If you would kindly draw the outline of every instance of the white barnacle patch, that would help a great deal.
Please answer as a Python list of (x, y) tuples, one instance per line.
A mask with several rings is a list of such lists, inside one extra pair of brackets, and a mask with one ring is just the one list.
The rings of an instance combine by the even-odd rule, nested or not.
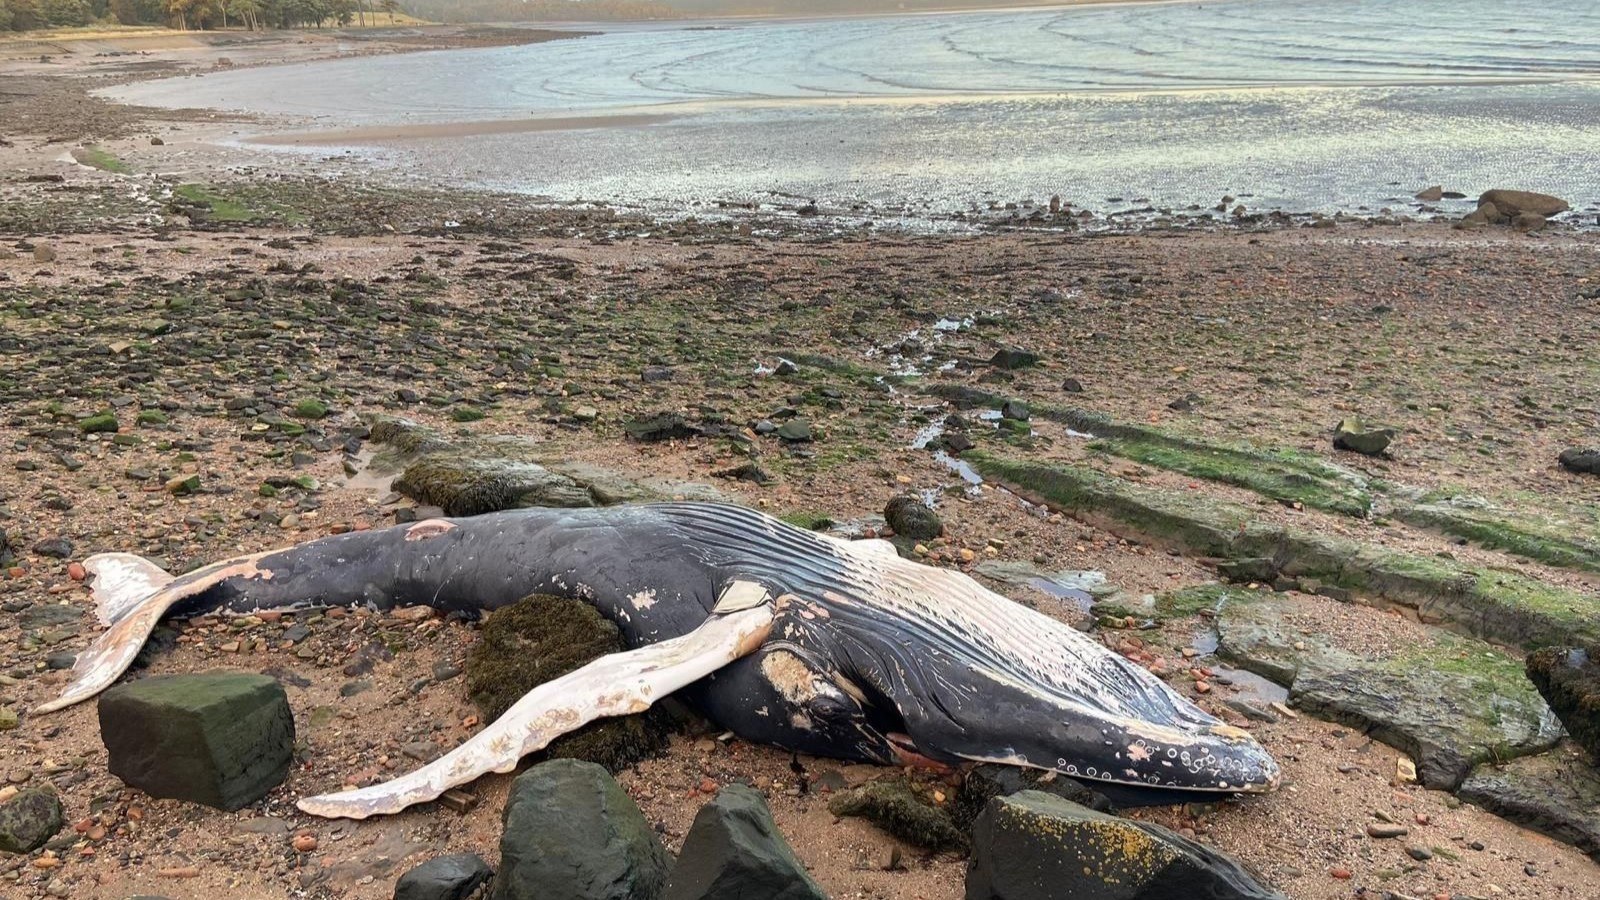
[(656, 604), (656, 591), (652, 588), (648, 588), (629, 595), (628, 600), (635, 609), (642, 610), (648, 609)]

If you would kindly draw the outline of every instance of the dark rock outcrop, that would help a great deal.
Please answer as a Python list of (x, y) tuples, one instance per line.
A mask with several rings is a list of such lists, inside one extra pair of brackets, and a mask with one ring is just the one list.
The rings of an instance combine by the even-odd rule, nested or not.
[(101, 734), (107, 749), (109, 770), (129, 785), (155, 797), (180, 799), (233, 811), (264, 796), (285, 778), (293, 757), (294, 723), (284, 688), (273, 678), (247, 673), (216, 672), (149, 678), (112, 688), (100, 696), (98, 711)]
[[(1558, 461), (1561, 467), (1576, 474), (1585, 474), (1600, 475), (1600, 449), (1592, 448), (1581, 449), (1577, 448), (1572, 448), (1563, 451), (1558, 457)], [(0, 545), (0, 552), (3, 552), (3, 545)]]
[(409, 870), (398, 879), (395, 886), (394, 900), (465, 900), (492, 876), (493, 872), (486, 862), (474, 853), (461, 853), (438, 857)]
[[(627, 649), (617, 627), (584, 601), (545, 595), (534, 595), (491, 613), (483, 622), (479, 638), (465, 664), (468, 695), (491, 722), (533, 688), (575, 670), (600, 657)], [(554, 740), (541, 752), (545, 758), (573, 758), (595, 763), (615, 772), (660, 752), (666, 745), (666, 712), (654, 709), (638, 715), (603, 719)]]
[(1600, 760), (1600, 647), (1552, 647), (1542, 649), (1529, 655), (1526, 660), (1526, 673), (1575, 741)]
[(60, 801), (52, 787), (29, 787), (0, 805), (0, 850), (9, 853), (28, 853), (41, 847), (63, 827), (64, 815)]
[(928, 540), (940, 536), (944, 530), (944, 526), (939, 516), (930, 508), (915, 497), (897, 496), (888, 501), (883, 514), (888, 525), (897, 535), (916, 540)]
[(587, 900), (654, 900), (661, 895), (672, 860), (635, 804), (605, 770), (591, 763), (562, 759), (539, 764), (515, 780), (504, 810), (500, 867), (492, 887), (491, 900), (549, 900), (553, 898), (583, 898)]
[(742, 900), (759, 897), (774, 900), (826, 900), (826, 894), (805, 870), (778, 829), (762, 796), (746, 785), (733, 784), (723, 788), (713, 801), (700, 809), (682, 847), (679, 859), (671, 872), (664, 894), (665, 900)]
[(1564, 744), (1551, 752), (1498, 764), (1486, 764), (1477, 768), (1464, 782), (1457, 793), (1461, 799), (1484, 808), (1519, 825), (1571, 844), (1600, 862), (1600, 771), (1585, 758), (1585, 751), (1571, 744)]
[(1038, 354), (1016, 348), (1001, 348), (989, 359), (989, 366), (1004, 370), (1014, 370), (1032, 367), (1040, 364), (1041, 358)]
[(1025, 791), (1011, 796), (993, 798), (975, 823), (965, 894), (967, 900), (1273, 900), (1284, 900), (1283, 895), (1265, 886), (1234, 860), (1157, 825), (1113, 817), (1038, 791)]

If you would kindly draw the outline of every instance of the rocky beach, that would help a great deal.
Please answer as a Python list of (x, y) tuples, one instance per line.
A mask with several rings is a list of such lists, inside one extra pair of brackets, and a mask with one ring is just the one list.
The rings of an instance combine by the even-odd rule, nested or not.
[[(765, 873), (837, 899), (1007, 896), (1003, 875), (1039, 847), (1014, 823), (1036, 817), (1163, 848), (1299, 898), (1586, 898), (1600, 895), (1600, 791), (1591, 649), (1600, 643), (1600, 244), (1593, 209), (1507, 193), (1441, 210), (1447, 183), (1381, 215), (1233, 213), (1115, 223), (1092, 198), (1014, 197), (954, 230), (887, 228), (797, 201), (660, 217), (629, 207), (396, 182), (335, 152), (269, 153), (219, 140), (250, 116), (118, 105), (90, 91), (139, 79), (332, 57), (546, 40), (546, 33), (460, 27), (209, 39), (188, 35), (0, 45), (0, 688), (0, 833), (1, 893), (19, 897), (389, 898), (409, 870), (498, 896), (548, 896), (529, 845), (501, 839), (594, 825), (538, 818), (560, 796), (637, 854), (629, 873), (674, 896), (702, 896), (730, 842), (768, 847)], [(230, 672), (215, 693), (267, 708), (283, 758), (253, 760), (246, 793), (158, 799), (102, 736), (106, 705), (33, 714), (65, 684), (75, 657), (100, 632), (83, 561), (96, 552), (134, 552), (173, 573), (318, 537), (529, 504), (595, 505), (669, 498), (725, 499), (846, 539), (889, 536), (906, 557), (963, 572), (1016, 601), (1073, 625), (1263, 743), (1284, 769), (1278, 791), (1218, 802), (1131, 809), (1107, 823), (1067, 778), (1019, 782), (1007, 772), (901, 770), (812, 758), (742, 741), (683, 707), (632, 720), (627, 756), (570, 750), (602, 766), (538, 760), (397, 815), (350, 822), (303, 815), (295, 799), (395, 777), (459, 745), (499, 712), (483, 692), (495, 623), (418, 608), (177, 617), (162, 625), (126, 680)], [(130, 732), (167, 699), (124, 695), (109, 712)]]

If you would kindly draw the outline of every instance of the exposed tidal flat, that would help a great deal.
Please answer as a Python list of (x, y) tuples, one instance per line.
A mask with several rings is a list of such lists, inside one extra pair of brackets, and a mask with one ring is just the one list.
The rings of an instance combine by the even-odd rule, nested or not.
[(1252, 210), (1335, 213), (1405, 210), (1414, 191), (1435, 183), (1469, 195), (1510, 183), (1567, 197), (1579, 211), (1599, 201), (1600, 9), (1516, 0), (1322, 3), (1309, 0), (1224, 0), (1214, 3), (1113, 4), (1041, 10), (892, 17), (607, 26), (604, 34), (532, 45), (318, 62), (127, 85), (109, 94), (134, 103), (234, 110), (277, 117), (268, 125), (241, 128), (227, 140), (247, 146), (304, 146), (321, 155), (341, 146), (399, 179), (517, 191), (560, 201), (599, 200), (661, 211), (761, 203), (906, 218), (976, 216), (991, 206), (1052, 197), (1098, 211), (1209, 209), (1228, 195)]

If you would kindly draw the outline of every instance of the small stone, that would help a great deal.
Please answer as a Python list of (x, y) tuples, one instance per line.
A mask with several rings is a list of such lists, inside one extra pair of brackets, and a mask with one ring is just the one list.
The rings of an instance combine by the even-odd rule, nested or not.
[(989, 361), (989, 366), (1004, 370), (1014, 370), (1033, 367), (1041, 363), (1041, 357), (1035, 353), (1015, 348), (1002, 348), (995, 353)]
[(492, 870), (482, 858), (472, 853), (462, 853), (437, 857), (414, 868), (402, 875), (395, 885), (394, 900), (465, 900), (492, 876)]
[(1061, 390), (1068, 393), (1080, 393), (1084, 392), (1084, 387), (1078, 379), (1074, 378), (1066, 378), (1061, 385)]
[(177, 476), (168, 480), (163, 487), (169, 493), (180, 496), (192, 494), (200, 489), (200, 476), (195, 474)]
[(1425, 846), (1419, 845), (1414, 845), (1406, 848), (1407, 855), (1417, 861), (1427, 861), (1433, 858), (1433, 854), (1432, 850)]
[(296, 852), (303, 853), (308, 853), (314, 851), (318, 846), (318, 840), (314, 835), (306, 834), (298, 834), (291, 840), (291, 845)]
[(1405, 825), (1382, 823), (1373, 823), (1366, 826), (1366, 832), (1369, 837), (1376, 839), (1391, 839), (1406, 836), (1411, 832)]
[(1336, 448), (1372, 456), (1378, 456), (1384, 453), (1397, 434), (1393, 428), (1375, 428), (1366, 426), (1359, 419), (1349, 418), (1340, 422), (1334, 432), (1333, 443)]
[(883, 512), (886, 522), (896, 535), (915, 540), (929, 540), (940, 536), (944, 531), (944, 525), (938, 514), (917, 498), (909, 496), (896, 496), (888, 501)]
[(26, 789), (0, 804), (0, 850), (9, 853), (28, 853), (41, 847), (64, 826), (64, 814), (60, 801), (53, 788), (44, 786)]

